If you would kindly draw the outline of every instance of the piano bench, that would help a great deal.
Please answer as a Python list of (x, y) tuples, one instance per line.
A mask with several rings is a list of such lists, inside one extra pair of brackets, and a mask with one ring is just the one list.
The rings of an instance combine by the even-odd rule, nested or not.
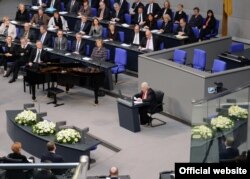
[(48, 104), (55, 104), (54, 107), (60, 106), (65, 104), (64, 103), (58, 104), (57, 101), (57, 94), (63, 93), (65, 91), (63, 90), (58, 88), (52, 87), (54, 88), (49, 88), (48, 91), (48, 96), (51, 96), (55, 99), (51, 102), (47, 103)]

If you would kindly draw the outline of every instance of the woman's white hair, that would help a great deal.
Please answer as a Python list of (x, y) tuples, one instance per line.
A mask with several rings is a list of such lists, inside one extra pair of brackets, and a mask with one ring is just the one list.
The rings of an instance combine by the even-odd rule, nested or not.
[(142, 82), (141, 84), (141, 88), (147, 88), (148, 89), (149, 88), (149, 84), (146, 82)]

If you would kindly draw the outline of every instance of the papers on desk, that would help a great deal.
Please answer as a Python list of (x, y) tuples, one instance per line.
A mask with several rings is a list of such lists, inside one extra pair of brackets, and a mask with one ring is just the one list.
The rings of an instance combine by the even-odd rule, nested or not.
[(40, 9), (39, 8), (39, 6), (32, 6), (31, 9), (36, 10)]
[(102, 41), (106, 42), (111, 41), (109, 39), (105, 39)]
[(92, 37), (88, 35), (84, 35), (81, 37), (86, 38), (90, 38)]
[(125, 23), (121, 24), (123, 27), (129, 27), (129, 25)]
[(9, 22), (13, 23), (11, 24), (18, 24), (18, 22), (13, 20)]
[(81, 15), (80, 15), (78, 16), (77, 17), (77, 18), (81, 18)]
[(155, 29), (150, 31), (153, 33), (158, 34), (162, 33), (158, 30), (156, 29)]
[(88, 57), (84, 57), (81, 59), (88, 61), (90, 61), (92, 59)]
[(52, 51), (54, 49), (50, 48), (44, 48), (44, 50), (48, 51)]
[(179, 39), (184, 39), (188, 38), (188, 36), (176, 35), (174, 36)]
[(130, 47), (131, 45), (130, 44), (122, 43), (121, 46), (126, 47)]
[(65, 56), (70, 56), (72, 54), (70, 53), (65, 53)]
[(66, 11), (62, 11), (58, 13), (61, 15), (63, 15), (69, 13)]
[(71, 31), (65, 31), (62, 33), (67, 34), (74, 33)]
[(134, 104), (142, 104), (144, 102), (140, 101), (134, 101)]
[(48, 8), (44, 11), (47, 12), (52, 12), (56, 10), (55, 8), (50, 8), (52, 7)]
[(53, 27), (49, 27), (48, 30), (50, 31), (54, 31), (58, 29), (54, 27)]

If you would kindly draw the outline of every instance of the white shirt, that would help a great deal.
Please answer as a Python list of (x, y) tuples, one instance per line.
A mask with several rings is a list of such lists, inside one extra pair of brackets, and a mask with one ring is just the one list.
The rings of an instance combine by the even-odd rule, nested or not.
[(43, 35), (42, 33), (41, 41), (43, 45), (47, 32), (46, 31)]
[(143, 18), (142, 14), (143, 13), (139, 14), (139, 21), (140, 19), (139, 23), (142, 23), (143, 22)]
[(153, 50), (154, 50), (153, 40), (152, 36), (150, 39), (147, 39), (146, 49)]
[(134, 40), (133, 39), (133, 44), (139, 45), (140, 44), (139, 37), (139, 33), (135, 33)]
[(41, 53), (42, 49), (37, 49), (36, 56), (33, 62), (36, 62), (37, 56), (38, 58), (38, 54), (40, 51), (40, 58), (39, 58), (37, 63), (40, 63), (41, 61)]
[(39, 5), (41, 6), (42, 4), (42, 0), (38, 0)]
[(51, 0), (51, 2), (50, 7), (53, 8), (54, 6), (55, 0)]
[(153, 12), (153, 3), (151, 3), (148, 7), (147, 15), (148, 14)]

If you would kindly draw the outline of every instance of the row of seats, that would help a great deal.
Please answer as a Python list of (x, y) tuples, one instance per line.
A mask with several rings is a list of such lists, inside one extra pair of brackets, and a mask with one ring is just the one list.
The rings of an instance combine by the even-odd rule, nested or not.
[[(187, 52), (183, 50), (177, 49), (175, 49), (173, 57), (173, 61), (176, 63), (181, 64), (191, 65), (194, 69), (197, 69), (202, 71), (206, 70), (206, 59), (207, 61), (206, 53), (204, 50), (198, 49), (194, 49), (194, 52), (192, 64), (186, 64)], [(213, 65), (211, 71), (213, 73), (221, 72), (226, 70), (226, 63), (223, 61), (218, 59), (214, 59)]]

